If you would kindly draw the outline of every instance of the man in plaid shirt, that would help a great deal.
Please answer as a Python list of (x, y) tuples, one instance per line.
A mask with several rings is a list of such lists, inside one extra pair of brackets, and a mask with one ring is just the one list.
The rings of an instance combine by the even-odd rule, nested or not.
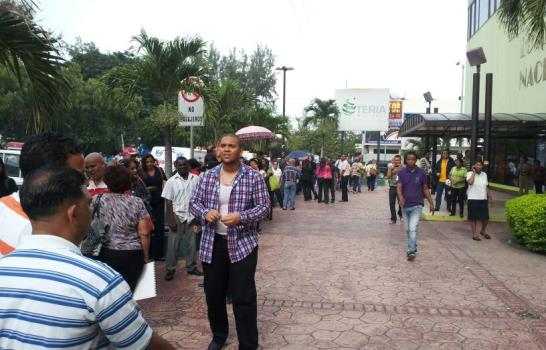
[(258, 248), (258, 236), (255, 228), (257, 222), (269, 214), (270, 200), (268, 191), (261, 174), (241, 163), (242, 150), (239, 138), (232, 133), (223, 137), (219, 144), (220, 154), (223, 163), (206, 172), (190, 202), (190, 211), (204, 225), (200, 248), (200, 258), (203, 264), (204, 276), (204, 286), (208, 310), (208, 316), (213, 338), (208, 350), (221, 349), (228, 336), (228, 318), (225, 298), (229, 289), (232, 298), (240, 349), (258, 349), (257, 312), (257, 295), (255, 282)]

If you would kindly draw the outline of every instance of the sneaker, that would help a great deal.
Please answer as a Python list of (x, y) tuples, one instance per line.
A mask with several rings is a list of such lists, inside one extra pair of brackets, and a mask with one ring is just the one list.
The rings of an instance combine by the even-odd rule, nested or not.
[(167, 281), (171, 281), (173, 279), (174, 275), (174, 271), (170, 270), (166, 272), (165, 279)]
[(394, 224), (393, 225), (397, 223), (397, 221), (395, 220), (390, 220), (390, 224)]
[(408, 253), (407, 255), (407, 259), (408, 261), (412, 261), (415, 260), (416, 256), (416, 255), (413, 251), (412, 253)]
[(198, 269), (195, 269), (191, 271), (186, 272), (189, 273), (187, 274), (198, 276), (203, 276), (204, 274), (203, 272)]

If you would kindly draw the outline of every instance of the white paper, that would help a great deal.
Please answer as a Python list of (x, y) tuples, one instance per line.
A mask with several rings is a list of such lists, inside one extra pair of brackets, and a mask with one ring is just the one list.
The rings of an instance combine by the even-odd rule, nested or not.
[(138, 282), (133, 295), (133, 300), (140, 300), (145, 299), (152, 298), (157, 296), (156, 285), (155, 262), (151, 262), (144, 265), (144, 268)]

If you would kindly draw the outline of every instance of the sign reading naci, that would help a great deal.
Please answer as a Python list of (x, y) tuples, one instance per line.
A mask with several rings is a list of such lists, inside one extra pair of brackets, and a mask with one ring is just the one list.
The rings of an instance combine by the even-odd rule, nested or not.
[(340, 112), (339, 131), (385, 131), (388, 129), (389, 107), (389, 89), (341, 89), (335, 91), (335, 99)]

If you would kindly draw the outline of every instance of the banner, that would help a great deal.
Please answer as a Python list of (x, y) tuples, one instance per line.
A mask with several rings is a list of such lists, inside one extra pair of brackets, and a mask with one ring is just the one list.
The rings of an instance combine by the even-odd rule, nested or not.
[(389, 124), (389, 89), (341, 89), (335, 91), (335, 100), (340, 112), (339, 127), (339, 131), (353, 131), (357, 132), (366, 131), (387, 131)]
[(403, 101), (401, 100), (391, 100), (389, 103), (389, 130), (397, 129), (398, 130), (402, 124), (403, 122), (403, 113), (402, 115), (403, 109)]

